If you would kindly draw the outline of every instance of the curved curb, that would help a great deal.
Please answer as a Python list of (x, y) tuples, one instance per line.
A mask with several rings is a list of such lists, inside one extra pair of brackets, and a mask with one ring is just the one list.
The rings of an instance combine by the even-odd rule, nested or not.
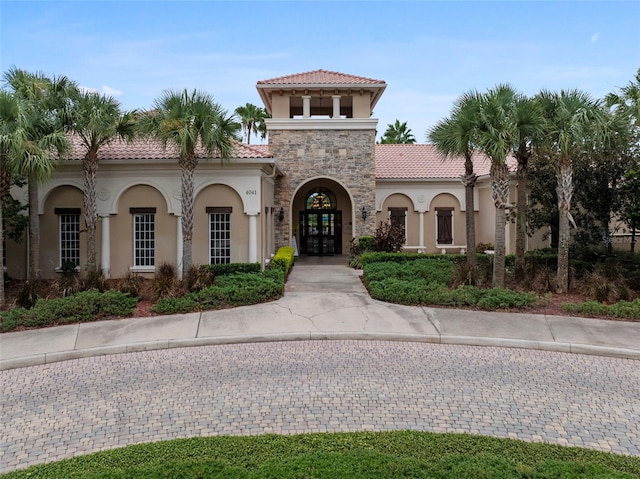
[(451, 336), (391, 333), (361, 332), (307, 332), (305, 333), (285, 333), (254, 335), (210, 337), (151, 341), (41, 354), (10, 359), (0, 361), (0, 371), (77, 359), (107, 355), (177, 348), (216, 345), (290, 341), (335, 340), (368, 340), (429, 343), (455, 345), (512, 348), (601, 356), (626, 359), (640, 360), (640, 350), (583, 344), (499, 338), (464, 336)]

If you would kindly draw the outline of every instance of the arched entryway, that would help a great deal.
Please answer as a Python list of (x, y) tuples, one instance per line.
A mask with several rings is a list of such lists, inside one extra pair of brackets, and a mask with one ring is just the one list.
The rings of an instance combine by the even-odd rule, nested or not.
[(300, 188), (295, 197), (293, 210), (297, 223), (294, 227), (294, 233), (298, 246), (299, 253), (303, 255), (318, 256), (342, 255), (345, 243), (349, 240), (344, 238), (351, 235), (351, 200), (346, 190), (337, 182), (327, 179), (317, 179), (309, 182)]

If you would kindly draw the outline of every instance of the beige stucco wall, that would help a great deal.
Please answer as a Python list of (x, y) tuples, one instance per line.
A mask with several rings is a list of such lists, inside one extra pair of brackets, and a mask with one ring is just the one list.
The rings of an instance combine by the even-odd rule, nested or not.
[(371, 115), (371, 92), (364, 91), (361, 93), (354, 93), (352, 99), (353, 97), (353, 118), (369, 118)]
[[(244, 212), (242, 200), (235, 190), (225, 185), (217, 184), (207, 186), (197, 194), (195, 201), (194, 215), (193, 258), (194, 264), (209, 264), (210, 260), (209, 253), (209, 217), (206, 211), (207, 207), (232, 207), (231, 222), (231, 263), (248, 262), (249, 218)], [(257, 231), (259, 239), (262, 231)], [(260, 245), (257, 250), (260, 251)]]
[[(110, 217), (111, 264), (110, 271), (111, 277), (122, 277), (126, 275), (134, 264), (133, 251), (133, 218), (129, 208), (141, 208), (156, 207), (155, 222), (155, 262), (156, 268), (164, 262), (176, 265), (177, 261), (177, 245), (176, 241), (177, 223), (176, 217), (168, 213), (167, 204), (162, 194), (153, 187), (145, 185), (136, 185), (123, 192), (117, 203), (118, 214)], [(152, 273), (139, 273), (145, 276), (152, 276)]]
[[(80, 266), (83, 267), (86, 263), (86, 243), (87, 239), (86, 232), (86, 224), (84, 219), (83, 194), (79, 189), (71, 186), (61, 186), (50, 192), (45, 201), (43, 213), (40, 217), (40, 261), (42, 273), (42, 278), (49, 279), (56, 277), (55, 269), (60, 267), (59, 246), (59, 216), (55, 214), (55, 208), (80, 208)], [(99, 239), (96, 246), (100, 247)], [(97, 232), (98, 239), (100, 233)]]
[(407, 208), (406, 227), (406, 244), (410, 246), (419, 246), (419, 214), (414, 211), (413, 203), (410, 198), (403, 194), (399, 194), (398, 193), (387, 197), (383, 204), (382, 211), (376, 213), (376, 226), (382, 221), (389, 221), (389, 208)]

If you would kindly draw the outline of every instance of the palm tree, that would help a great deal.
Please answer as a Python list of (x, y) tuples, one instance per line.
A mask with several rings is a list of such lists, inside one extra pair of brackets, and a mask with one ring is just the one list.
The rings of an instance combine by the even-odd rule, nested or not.
[(625, 173), (622, 187), (623, 193), (623, 203), (621, 215), (628, 224), (632, 234), (631, 243), (631, 251), (635, 252), (636, 236), (636, 231), (640, 224), (640, 201), (638, 193), (640, 188), (640, 68), (635, 75), (634, 81), (629, 82), (626, 86), (621, 88), (619, 93), (610, 93), (605, 98), (606, 105), (614, 110), (616, 115), (620, 115), (626, 119), (631, 130), (631, 144), (629, 154), (634, 158), (633, 162), (634, 166)]
[(509, 203), (510, 180), (507, 162), (508, 155), (518, 143), (513, 109), (518, 95), (510, 85), (498, 85), (482, 96), (480, 103), (478, 133), (476, 139), (479, 149), (485, 153), (491, 160), (490, 176), (491, 180), (492, 196), (496, 209), (495, 232), (495, 252), (493, 268), (493, 286), (503, 288), (505, 284), (506, 209), (513, 207)]
[(572, 159), (584, 150), (585, 140), (595, 132), (605, 133), (607, 119), (599, 102), (593, 99), (587, 94), (578, 90), (563, 90), (559, 93), (544, 90), (538, 96), (547, 123), (545, 137), (545, 141), (552, 150), (556, 164), (556, 171), (559, 218), (557, 286), (559, 293), (566, 293), (568, 289), (569, 277), (569, 257), (570, 223), (577, 227), (570, 211), (573, 192), (573, 176)]
[(523, 95), (517, 94), (513, 108), (516, 143), (512, 152), (517, 161), (516, 178), (517, 182), (516, 217), (515, 274), (516, 280), (522, 280), (524, 276), (526, 238), (527, 234), (528, 174), (528, 163), (533, 153), (533, 149), (540, 141), (544, 133), (545, 123), (541, 107), (535, 98), (528, 98)]
[[(19, 101), (12, 93), (5, 90), (0, 90), (0, 274), (4, 275), (4, 221), (3, 214), (5, 197), (9, 194), (10, 180), (10, 170), (11, 162), (22, 141), (24, 131), (20, 128), (21, 114), (21, 110)], [(0, 281), (0, 306), (4, 305), (5, 300), (4, 283), (4, 276)]]
[(409, 128), (407, 128), (407, 122), (400, 123), (397, 118), (394, 124), (388, 124), (387, 130), (385, 132), (380, 141), (381, 144), (412, 144), (416, 143), (416, 139)]
[(87, 231), (87, 271), (93, 273), (97, 270), (96, 251), (96, 233), (97, 217), (96, 194), (96, 176), (99, 163), (99, 149), (117, 139), (132, 140), (135, 132), (135, 112), (122, 113), (119, 102), (113, 98), (94, 92), (78, 90), (73, 96), (73, 103), (68, 113), (71, 130), (78, 136), (85, 150), (83, 161), (85, 219)]
[(246, 103), (246, 104), (235, 109), (235, 114), (239, 117), (243, 132), (245, 132), (247, 144), (250, 144), (251, 133), (253, 132), (256, 136), (259, 134), (263, 140), (266, 135), (266, 126), (265, 119), (269, 118), (270, 116), (265, 109), (250, 103)]
[(70, 90), (76, 86), (65, 76), (50, 78), (39, 72), (33, 73), (11, 67), (4, 75), (5, 81), (23, 106), (23, 113), (21, 118), (22, 140), (10, 156), (12, 169), (19, 175), (28, 178), (29, 216), (29, 278), (32, 282), (40, 278), (40, 235), (38, 209), (38, 183), (43, 181), (51, 175), (56, 152), (59, 158), (70, 146), (64, 130), (63, 117), (60, 113), (69, 99)]
[(228, 159), (236, 142), (240, 140), (238, 134), (240, 127), (209, 94), (195, 90), (189, 93), (186, 89), (182, 91), (167, 90), (154, 102), (153, 109), (142, 115), (140, 125), (142, 134), (157, 138), (165, 149), (168, 143), (174, 145), (179, 152), (178, 164), (181, 170), (181, 198), (183, 247), (182, 270), (187, 273), (192, 266), (192, 243), (194, 216), (194, 174), (200, 157), (211, 157), (218, 153), (222, 159)]
[(451, 116), (439, 122), (427, 132), (428, 138), (445, 157), (461, 156), (465, 157), (465, 173), (461, 178), (465, 188), (465, 210), (467, 260), (469, 268), (476, 268), (476, 259), (474, 190), (477, 179), (472, 158), (474, 147), (474, 140), (479, 117), (480, 95), (473, 90), (461, 96), (455, 103)]

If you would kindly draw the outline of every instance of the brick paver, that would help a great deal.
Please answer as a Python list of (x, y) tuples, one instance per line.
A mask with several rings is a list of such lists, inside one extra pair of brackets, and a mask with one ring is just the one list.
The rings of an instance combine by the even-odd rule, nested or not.
[(4, 471), (130, 444), (193, 436), (407, 429), (443, 432), (462, 432), (578, 446), (640, 456), (640, 372), (638, 361), (529, 350), (375, 341), (311, 341), (208, 346), (96, 357), (0, 372), (2, 391), (2, 427), (0, 433), (0, 470)]

